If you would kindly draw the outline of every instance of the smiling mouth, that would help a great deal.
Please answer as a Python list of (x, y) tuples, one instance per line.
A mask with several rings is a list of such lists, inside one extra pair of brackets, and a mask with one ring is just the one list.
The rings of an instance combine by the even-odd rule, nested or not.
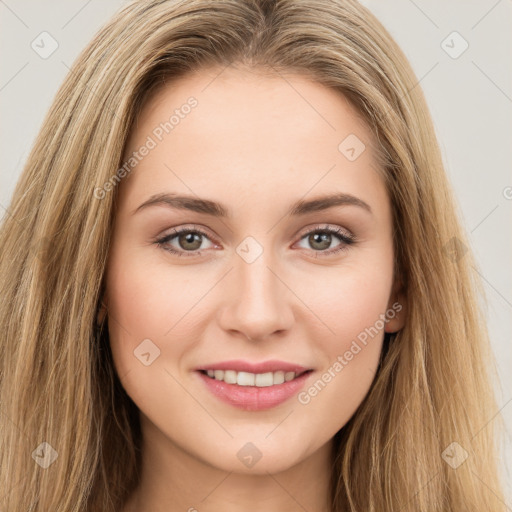
[(266, 387), (274, 386), (289, 382), (305, 374), (314, 371), (312, 370), (306, 370), (299, 373), (293, 372), (287, 372), (281, 371), (261, 373), (253, 373), (241, 371), (240, 372), (233, 370), (198, 370), (213, 380), (221, 381), (230, 384), (241, 386)]

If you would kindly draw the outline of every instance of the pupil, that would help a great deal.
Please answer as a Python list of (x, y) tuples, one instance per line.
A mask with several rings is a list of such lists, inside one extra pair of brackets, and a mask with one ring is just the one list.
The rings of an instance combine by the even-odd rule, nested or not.
[(312, 235), (312, 246), (314, 247), (315, 242), (316, 243), (320, 243), (321, 245), (322, 246), (318, 249), (325, 249), (329, 247), (330, 243), (330, 239), (331, 235), (327, 233), (316, 233)]
[[(182, 248), (189, 248), (187, 249), (197, 250), (198, 246), (199, 248), (201, 244), (200, 236), (196, 233), (187, 233), (189, 234), (182, 235), (180, 238), (180, 243), (184, 238), (184, 247)], [(194, 239), (197, 238), (195, 241), (196, 245), (192, 247), (187, 247), (187, 244), (194, 244)], [(198, 240), (199, 241), (199, 245), (197, 245)]]

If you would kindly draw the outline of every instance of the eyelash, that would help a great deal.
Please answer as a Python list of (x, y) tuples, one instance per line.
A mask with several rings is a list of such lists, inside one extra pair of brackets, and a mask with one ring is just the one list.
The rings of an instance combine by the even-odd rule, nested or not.
[[(342, 243), (334, 249), (323, 251), (314, 251), (322, 257), (327, 257), (348, 250), (350, 245), (354, 244), (357, 240), (355, 236), (351, 234), (347, 234), (339, 228), (324, 227), (318, 226), (300, 236), (300, 241), (312, 234), (325, 233), (333, 234), (340, 239)], [(180, 251), (165, 245), (170, 241), (183, 233), (192, 233), (201, 235), (209, 239), (209, 235), (201, 229), (196, 227), (192, 228), (183, 227), (174, 229), (172, 232), (154, 241), (159, 248), (178, 256), (194, 257), (201, 255), (201, 250), (193, 251)]]

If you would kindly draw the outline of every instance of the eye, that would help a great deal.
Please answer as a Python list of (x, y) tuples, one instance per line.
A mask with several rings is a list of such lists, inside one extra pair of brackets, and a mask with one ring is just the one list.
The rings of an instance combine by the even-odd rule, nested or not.
[[(331, 227), (327, 225), (323, 226), (318, 226), (312, 230), (308, 231), (301, 239), (301, 241), (306, 240), (317, 254), (315, 256), (319, 255), (322, 257), (330, 256), (344, 250), (348, 250), (349, 246), (356, 242), (356, 237), (352, 234), (343, 230), (338, 227)], [(333, 236), (342, 242), (330, 250), (324, 250), (329, 248), (333, 240)]]
[[(173, 229), (171, 233), (155, 241), (158, 246), (167, 251), (178, 256), (186, 255), (187, 257), (199, 255), (202, 243), (202, 238), (209, 238), (206, 232), (196, 227), (192, 228), (182, 227), (181, 228)], [(178, 249), (169, 243), (175, 238), (178, 245)]]
[[(326, 226), (318, 226), (307, 232), (301, 237), (300, 241), (306, 240), (311, 246), (313, 251), (316, 252), (315, 256), (321, 255), (326, 257), (348, 249), (350, 245), (356, 243), (356, 236), (337, 227)], [(208, 233), (197, 227), (182, 227), (171, 230), (172, 232), (154, 241), (160, 248), (178, 256), (194, 257), (201, 254), (203, 239), (210, 239)], [(341, 243), (327, 251), (331, 245), (333, 238), (338, 239)], [(175, 238), (177, 243), (178, 247), (171, 245)]]

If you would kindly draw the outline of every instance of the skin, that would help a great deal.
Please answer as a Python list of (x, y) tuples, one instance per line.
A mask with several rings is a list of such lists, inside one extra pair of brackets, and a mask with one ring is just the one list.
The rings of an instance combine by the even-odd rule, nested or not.
[[(344, 96), (298, 75), (267, 76), (250, 69), (233, 68), (200, 70), (166, 86), (147, 102), (130, 136), (125, 157), (142, 146), (154, 129), (193, 95), (199, 103), (122, 181), (107, 269), (106, 293), (99, 320), (106, 314), (115, 366), (124, 387), (140, 410), (143, 439), (142, 480), (122, 511), (126, 512), (193, 511), (295, 511), (301, 508), (328, 512), (332, 438), (353, 415), (370, 389), (381, 353), (384, 332), (396, 332), (404, 325), (405, 305), (398, 281), (394, 281), (391, 208), (385, 185), (375, 168), (371, 134)], [(258, 362), (275, 358), (315, 369), (303, 389), (308, 389), (344, 354), (362, 331), (373, 325), (397, 300), (403, 308), (305, 405), (295, 397), (266, 411), (243, 411), (219, 400), (209, 392), (195, 370), (200, 365), (233, 359)], [(130, 213), (151, 196), (162, 192), (188, 194), (220, 202), (232, 211), (232, 218), (222, 219), (202, 213), (156, 206)], [(373, 213), (353, 205), (343, 205), (297, 217), (287, 216), (291, 204), (300, 199), (309, 200), (337, 191), (354, 195), (370, 205)], [(197, 256), (171, 254), (153, 242), (181, 226), (206, 230), (195, 245), (177, 237), (166, 245)], [(320, 226), (336, 227), (357, 237), (357, 242), (334, 254), (327, 253), (345, 243), (334, 235), (324, 244), (306, 235)], [(350, 162), (337, 147), (348, 134), (355, 134), (367, 147), (356, 160)], [(247, 235), (256, 239), (264, 252), (250, 264), (236, 252)], [(146, 367), (133, 352), (147, 338), (159, 349), (161, 354)], [(255, 465), (246, 468), (236, 454), (249, 441), (263, 454)]]

